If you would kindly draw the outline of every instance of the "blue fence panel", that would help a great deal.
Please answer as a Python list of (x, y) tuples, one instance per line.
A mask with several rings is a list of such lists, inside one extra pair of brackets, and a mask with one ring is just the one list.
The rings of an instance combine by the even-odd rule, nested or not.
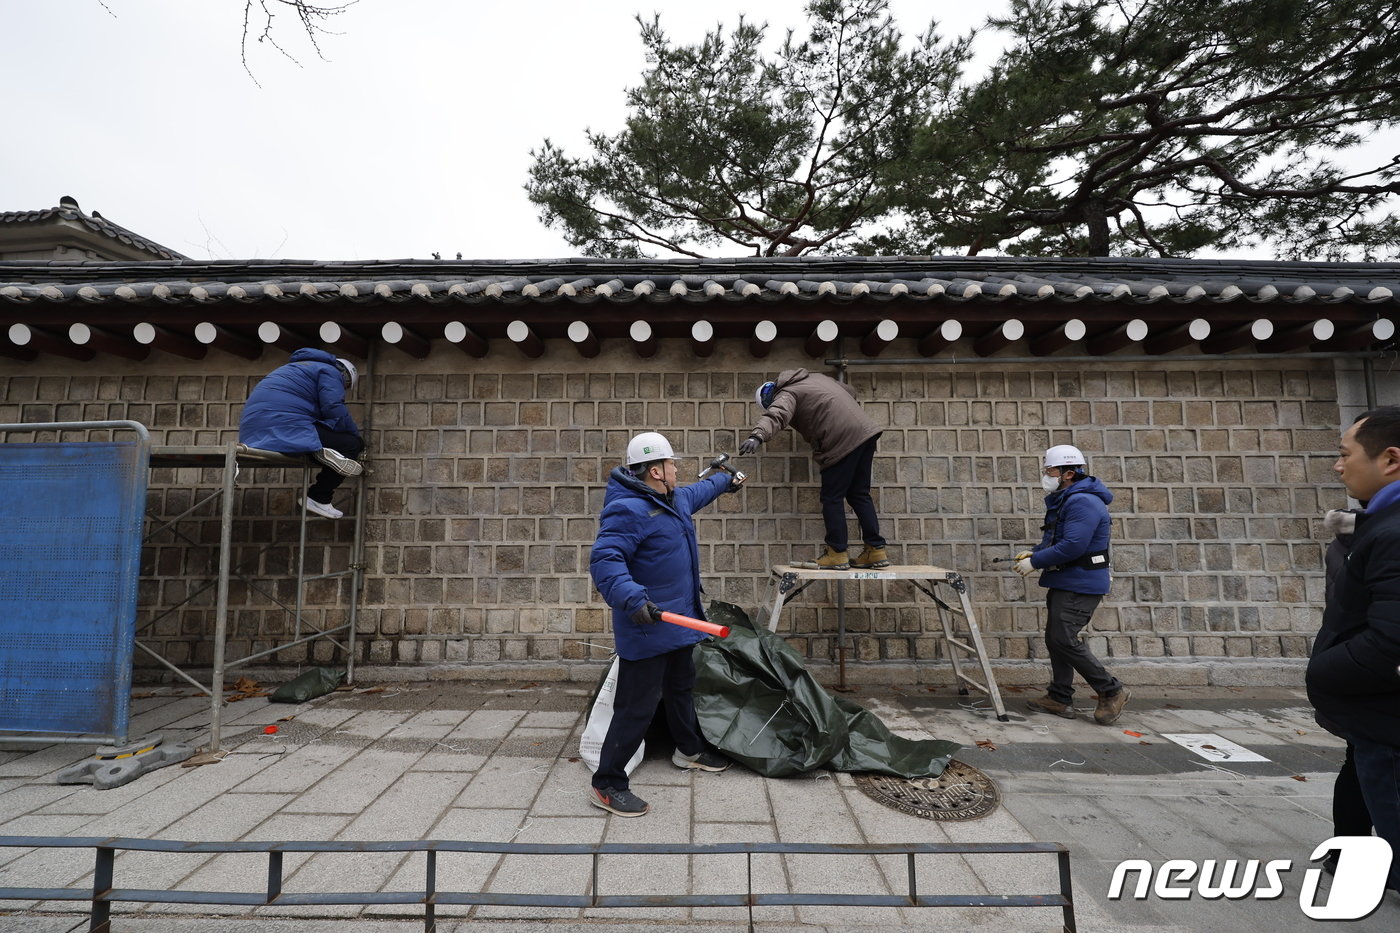
[(139, 567), (149, 450), (143, 443), (0, 443), (0, 731), (91, 735), (124, 742), (127, 730)]

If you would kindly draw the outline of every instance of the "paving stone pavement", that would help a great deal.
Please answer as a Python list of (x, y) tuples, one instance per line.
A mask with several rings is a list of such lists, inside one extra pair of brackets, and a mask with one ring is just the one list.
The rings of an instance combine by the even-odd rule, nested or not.
[[(851, 775), (822, 771), (800, 777), (767, 780), (738, 766), (723, 774), (691, 773), (669, 765), (669, 749), (653, 749), (632, 779), (634, 790), (654, 806), (644, 819), (619, 819), (587, 805), (588, 772), (575, 755), (590, 690), (575, 683), (399, 683), (336, 693), (295, 707), (252, 698), (228, 706), (224, 736), (227, 758), (213, 766), (162, 768), (113, 791), (53, 784), (55, 773), (91, 754), (91, 746), (13, 746), (0, 750), (0, 835), (117, 836), (203, 841), (366, 841), (436, 839), (526, 843), (941, 842), (1060, 842), (1071, 849), (1078, 929), (1085, 931), (1299, 930), (1323, 925), (1304, 916), (1298, 902), (1312, 849), (1330, 835), (1330, 795), (1341, 744), (1315, 726), (1300, 691), (1165, 687), (1133, 699), (1119, 724), (1098, 727), (1085, 707), (1076, 721), (1026, 712), (1027, 689), (1004, 691), (1011, 722), (998, 722), (985, 703), (941, 687), (862, 687), (848, 694), (904, 736), (948, 738), (966, 746), (958, 757), (991, 775), (1002, 794), (1002, 805), (979, 820), (937, 823), (900, 813), (864, 795)], [(759, 855), (684, 856), (606, 856), (600, 860), (599, 887), (605, 894), (741, 893), (749, 870), (756, 891), (900, 893), (906, 884), (904, 856)], [(423, 929), (421, 906), (256, 907), (123, 904), (114, 909), (113, 930), (149, 933), (320, 933), (351, 928), (380, 933)], [(744, 908), (634, 908), (510, 907), (439, 907), (438, 930), (534, 931), (745, 930), (750, 917)], [(1060, 929), (1058, 909), (794, 907), (755, 908), (759, 931), (972, 930), (993, 933)], [(1291, 860), (1279, 898), (1108, 899), (1114, 867), (1126, 859)], [(593, 883), (587, 857), (444, 853), (438, 861), (438, 889), (584, 895)], [(285, 892), (406, 891), (422, 886), (426, 860), (422, 852), (286, 854)], [(259, 892), (265, 883), (265, 855), (122, 853), (116, 861), (116, 887)], [(1048, 856), (918, 856), (922, 893), (1051, 893), (1057, 889), (1056, 865)], [(132, 737), (158, 732), (171, 741), (206, 741), (207, 702), (183, 689), (139, 689), (133, 699)], [(0, 886), (91, 887), (91, 850), (0, 848)], [(66, 933), (88, 927), (81, 903), (0, 901), (0, 933)], [(1267, 761), (1212, 763), (1162, 735), (1211, 732), (1260, 754)], [(1389, 894), (1375, 913), (1347, 929), (1392, 931), (1400, 926), (1400, 898)]]

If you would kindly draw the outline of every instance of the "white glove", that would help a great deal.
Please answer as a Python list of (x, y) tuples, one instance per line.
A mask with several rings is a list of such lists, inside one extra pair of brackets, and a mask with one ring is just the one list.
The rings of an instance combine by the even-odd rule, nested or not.
[(1031, 556), (1032, 552), (1033, 551), (1027, 550), (1019, 552), (1015, 555), (1013, 559), (1017, 561), (1022, 560)]
[(1028, 577), (1037, 571), (1032, 565), (1030, 555), (1027, 556), (1018, 560), (1014, 567), (1015, 571), (1024, 577)]
[(1324, 530), (1334, 535), (1349, 535), (1354, 533), (1356, 520), (1356, 513), (1349, 510), (1330, 510), (1324, 515), (1323, 526)]

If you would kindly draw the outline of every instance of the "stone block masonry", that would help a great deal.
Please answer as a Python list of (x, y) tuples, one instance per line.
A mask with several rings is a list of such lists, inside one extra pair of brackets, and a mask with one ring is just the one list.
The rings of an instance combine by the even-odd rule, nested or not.
[[(1340, 419), (1337, 375), (1330, 360), (1058, 364), (998, 364), (994, 357), (973, 363), (852, 367), (848, 378), (883, 433), (874, 472), (877, 507), (895, 562), (955, 568), (968, 578), (990, 655), (1007, 661), (1043, 658), (1040, 588), (989, 562), (1040, 540), (1039, 452), (1049, 445), (1072, 442), (1087, 452), (1091, 470), (1113, 490), (1115, 588), (1095, 618), (1094, 635), (1109, 658), (1297, 658), (1306, 656), (1323, 600), (1321, 511), (1346, 504), (1332, 468)], [(681, 479), (693, 479), (706, 457), (736, 448), (758, 415), (751, 396), (756, 384), (791, 366), (826, 371), (794, 341), (779, 340), (768, 359), (753, 359), (742, 342), (723, 342), (702, 362), (680, 341), (663, 341), (657, 356), (642, 360), (624, 341), (608, 341), (592, 360), (553, 340), (537, 361), (504, 347), (479, 361), (442, 345), (422, 361), (386, 347), (351, 408), (370, 431), (365, 577), (360, 621), (362, 662), (384, 664), (558, 663), (605, 657), (611, 646), (609, 615), (587, 574), (606, 479), (633, 432), (660, 429), (681, 453)], [(146, 423), (159, 445), (215, 445), (235, 437), (241, 403), (256, 380), (286, 358), (272, 349), (255, 363), (217, 354), (197, 363), (158, 353), (141, 363), (105, 359), (99, 368), (45, 357), (27, 364), (0, 361), (0, 421), (133, 419)], [(745, 492), (722, 498), (697, 518), (702, 572), (709, 595), (755, 613), (767, 599), (770, 567), (814, 556), (822, 542), (817, 473), (804, 443), (789, 430), (738, 465), (752, 477)], [(239, 489), (236, 560), (266, 582), (233, 587), (230, 654), (284, 641), (290, 622), (273, 597), (286, 601), (294, 552), (298, 470), (261, 469)], [(943, 650), (933, 605), (907, 583), (846, 583), (851, 660), (888, 665), (938, 661)], [(165, 535), (143, 555), (143, 618), (180, 601), (212, 574), (214, 550)], [(158, 621), (145, 636), (181, 663), (210, 660), (213, 590)], [(834, 652), (835, 592), (818, 583), (784, 614), (784, 630), (798, 649), (823, 661)], [(176, 515), (217, 485), (215, 472), (165, 470), (151, 477), (151, 514)], [(342, 568), (350, 558), (351, 522), (316, 520), (312, 523), (308, 573)], [(308, 591), (307, 619), (318, 628), (344, 619), (347, 581), (320, 581)], [(282, 663), (331, 660), (330, 645), (282, 651)], [(195, 523), (195, 542), (217, 543), (218, 518), (209, 507)], [(918, 355), (901, 341), (887, 351), (892, 358)]]

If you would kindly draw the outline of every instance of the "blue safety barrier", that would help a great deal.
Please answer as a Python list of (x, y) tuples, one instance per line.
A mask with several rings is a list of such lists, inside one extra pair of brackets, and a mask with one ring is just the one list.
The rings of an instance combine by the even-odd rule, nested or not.
[(141, 538), (149, 463), (149, 441), (144, 427), (134, 422), (88, 422), (47, 425), (0, 425), (7, 438), (13, 431), (113, 429), (136, 430), (136, 442), (35, 443), (11, 442), (0, 444), (0, 731), (86, 736), (121, 743), (127, 739)]

